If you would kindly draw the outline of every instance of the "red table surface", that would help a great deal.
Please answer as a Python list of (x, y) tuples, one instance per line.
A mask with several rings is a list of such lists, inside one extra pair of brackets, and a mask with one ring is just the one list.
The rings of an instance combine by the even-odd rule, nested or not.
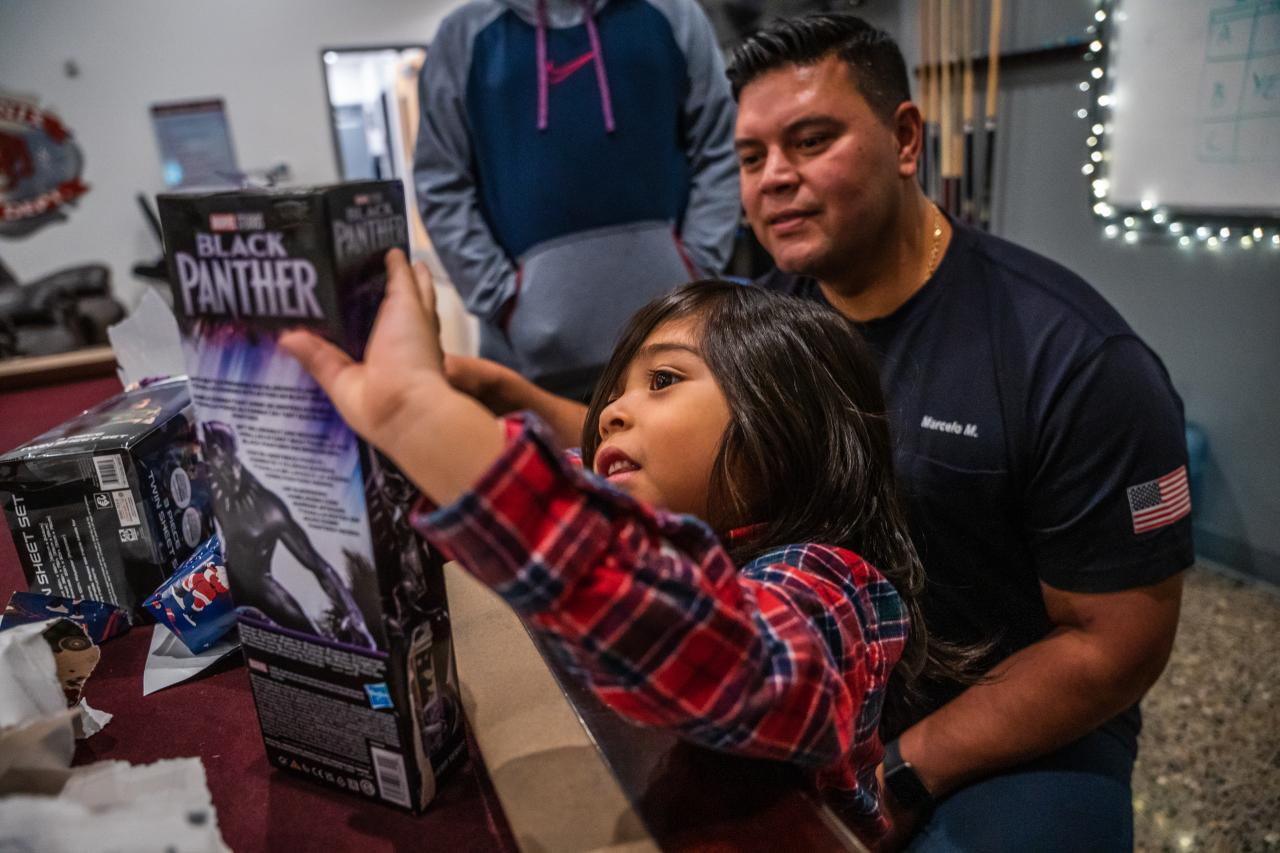
[[(246, 673), (238, 653), (196, 679), (143, 698), (141, 676), (152, 628), (144, 626), (103, 644), (101, 661), (88, 681), (84, 696), (93, 707), (116, 716), (102, 732), (78, 744), (75, 763), (114, 759), (143, 764), (164, 758), (199, 756), (203, 760), (223, 839), (235, 851), (325, 850), (394, 851), (410, 850), (511, 851), (517, 849), (481, 762), (475, 757), (445, 777), (426, 813), (418, 817), (324, 787), (268, 766)], [(8, 451), (121, 389), (115, 378), (105, 378), (11, 392), (0, 389), (0, 452)], [(27, 588), (8, 529), (0, 537), (0, 594), (6, 602), (10, 591)]]

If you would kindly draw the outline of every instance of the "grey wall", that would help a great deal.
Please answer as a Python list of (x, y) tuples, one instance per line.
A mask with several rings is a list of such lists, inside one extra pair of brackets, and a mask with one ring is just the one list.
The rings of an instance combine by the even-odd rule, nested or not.
[[(1086, 159), (1086, 124), (1074, 116), (1087, 97), (1076, 88), (1087, 72), (1085, 63), (1074, 59), (1002, 74), (994, 232), (1061, 262), (1090, 280), (1162, 357), (1185, 404), (1187, 419), (1206, 432), (1210, 448), (1196, 512), (1197, 549), (1202, 555), (1280, 583), (1280, 445), (1273, 433), (1280, 421), (1280, 252), (1269, 248), (1181, 249), (1171, 244), (1133, 245), (1105, 238), (1090, 208), (1089, 185), (1079, 169)], [(1083, 35), (1096, 5), (1089, 0), (1006, 0), (1005, 51), (1038, 47)], [(918, 0), (899, 3), (873, 0), (860, 9), (865, 16), (896, 33), (912, 66), (918, 59)]]

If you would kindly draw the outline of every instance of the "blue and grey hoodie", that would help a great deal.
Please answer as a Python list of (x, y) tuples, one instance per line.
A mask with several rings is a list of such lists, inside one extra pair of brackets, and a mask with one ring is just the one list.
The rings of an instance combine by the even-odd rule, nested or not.
[(623, 324), (643, 303), (691, 277), (719, 273), (727, 261), (739, 215), (736, 163), (732, 146), (734, 106), (712, 29), (695, 0), (473, 0), (446, 17), (431, 45), (421, 77), (422, 117), (415, 156), (416, 193), (431, 242), (470, 311), (481, 319), (481, 354), (503, 361), (550, 390), (580, 397), (606, 360)]

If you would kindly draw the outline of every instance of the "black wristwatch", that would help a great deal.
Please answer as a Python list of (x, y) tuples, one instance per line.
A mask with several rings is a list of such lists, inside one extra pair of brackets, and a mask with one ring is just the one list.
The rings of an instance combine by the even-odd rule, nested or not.
[(934, 799), (910, 763), (903, 760), (897, 739), (886, 745), (884, 761), (884, 784), (896, 803), (909, 811), (923, 813), (930, 811), (934, 805)]

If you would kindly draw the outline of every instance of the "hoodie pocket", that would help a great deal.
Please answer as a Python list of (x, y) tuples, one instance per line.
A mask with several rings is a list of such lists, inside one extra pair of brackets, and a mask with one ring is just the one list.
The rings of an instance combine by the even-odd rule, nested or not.
[(585, 232), (539, 245), (520, 259), (520, 289), (505, 330), (526, 375), (533, 377), (603, 364), (611, 353), (621, 329), (635, 312), (654, 297), (688, 281), (689, 273), (672, 234), (670, 222), (647, 222)]

